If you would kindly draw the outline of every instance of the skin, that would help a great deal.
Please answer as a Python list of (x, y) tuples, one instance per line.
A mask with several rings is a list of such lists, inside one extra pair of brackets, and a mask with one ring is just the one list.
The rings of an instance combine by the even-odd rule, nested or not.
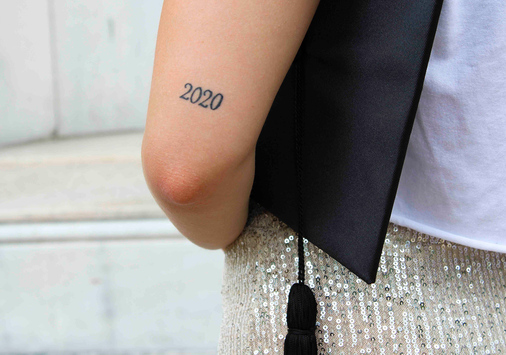
[[(195, 244), (207, 249), (225, 249), (238, 237), (244, 228), (248, 214), (248, 202), (254, 177), (255, 148), (259, 135), (276, 94), (301, 44), (316, 10), (319, 0), (165, 0), (163, 6), (159, 27), (145, 133), (142, 146), (142, 159), (144, 174), (149, 188), (158, 204), (180, 232)], [(198, 88), (212, 91), (215, 105), (209, 105), (212, 99), (209, 92), (198, 101), (199, 92)], [(190, 88), (189, 83), (196, 92), (184, 95)], [(186, 100), (180, 96), (192, 98)]]

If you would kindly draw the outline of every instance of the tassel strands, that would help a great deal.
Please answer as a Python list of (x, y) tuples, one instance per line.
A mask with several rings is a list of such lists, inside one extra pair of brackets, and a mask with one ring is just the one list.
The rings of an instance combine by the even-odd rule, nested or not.
[(317, 355), (317, 346), (315, 332), (315, 327), (317, 307), (314, 295), (310, 287), (300, 282), (292, 285), (290, 290), (287, 313), (288, 333), (285, 339), (284, 350), (284, 355)]
[(287, 311), (287, 318), (288, 332), (285, 339), (284, 348), (284, 355), (317, 355), (317, 346), (315, 332), (316, 326), (317, 304), (313, 293), (309, 286), (304, 284), (305, 278), (304, 248), (303, 243), (304, 228), (303, 219), (302, 186), (302, 168), (301, 145), (302, 143), (301, 120), (303, 116), (303, 68), (301, 62), (301, 51), (300, 49), (295, 59), (296, 71), (295, 130), (297, 185), (299, 195), (298, 202), (298, 221), (299, 225), (298, 232), (298, 282), (292, 285), (289, 293)]

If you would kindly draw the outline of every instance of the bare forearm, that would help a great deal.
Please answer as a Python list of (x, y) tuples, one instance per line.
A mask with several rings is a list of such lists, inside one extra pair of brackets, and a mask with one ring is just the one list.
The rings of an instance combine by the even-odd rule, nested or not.
[(221, 177), (212, 182), (189, 204), (175, 204), (164, 196), (154, 193), (155, 198), (162, 209), (171, 221), (184, 236), (197, 245), (207, 249), (223, 249), (234, 241), (243, 230), (248, 216), (248, 205), (254, 174), (254, 154), (252, 154), (239, 165), (224, 172)]

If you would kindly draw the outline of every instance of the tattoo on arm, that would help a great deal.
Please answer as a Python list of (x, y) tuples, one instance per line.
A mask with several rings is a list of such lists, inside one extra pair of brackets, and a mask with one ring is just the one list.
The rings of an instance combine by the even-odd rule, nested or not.
[[(211, 110), (215, 110), (219, 108), (223, 100), (223, 94), (219, 93), (213, 96), (213, 92), (211, 90), (207, 90), (203, 91), (202, 87), (197, 87), (193, 90), (193, 85), (190, 83), (186, 83), (184, 88), (190, 88), (186, 92), (179, 97), (185, 100), (189, 100), (192, 104), (196, 104), (204, 98), (206, 99), (197, 105), (206, 108), (210, 108)], [(211, 99), (210, 105), (204, 104)], [(207, 94), (210, 94), (206, 97), (206, 96)]]

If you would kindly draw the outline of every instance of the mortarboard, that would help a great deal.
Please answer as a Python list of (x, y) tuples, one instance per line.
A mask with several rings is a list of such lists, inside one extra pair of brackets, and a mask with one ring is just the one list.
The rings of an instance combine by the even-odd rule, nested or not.
[(302, 44), (274, 100), (259, 137), (256, 148), (255, 176), (251, 194), (252, 198), (299, 234), (299, 282), (291, 287), (288, 305), (288, 334), (285, 340), (285, 354), (316, 354), (314, 331), (316, 304), (312, 292), (304, 283), (304, 267), (301, 235), (369, 284), (375, 281), (381, 253), (421, 92), (443, 0), (386, 0), (352, 1), (321, 0)]

